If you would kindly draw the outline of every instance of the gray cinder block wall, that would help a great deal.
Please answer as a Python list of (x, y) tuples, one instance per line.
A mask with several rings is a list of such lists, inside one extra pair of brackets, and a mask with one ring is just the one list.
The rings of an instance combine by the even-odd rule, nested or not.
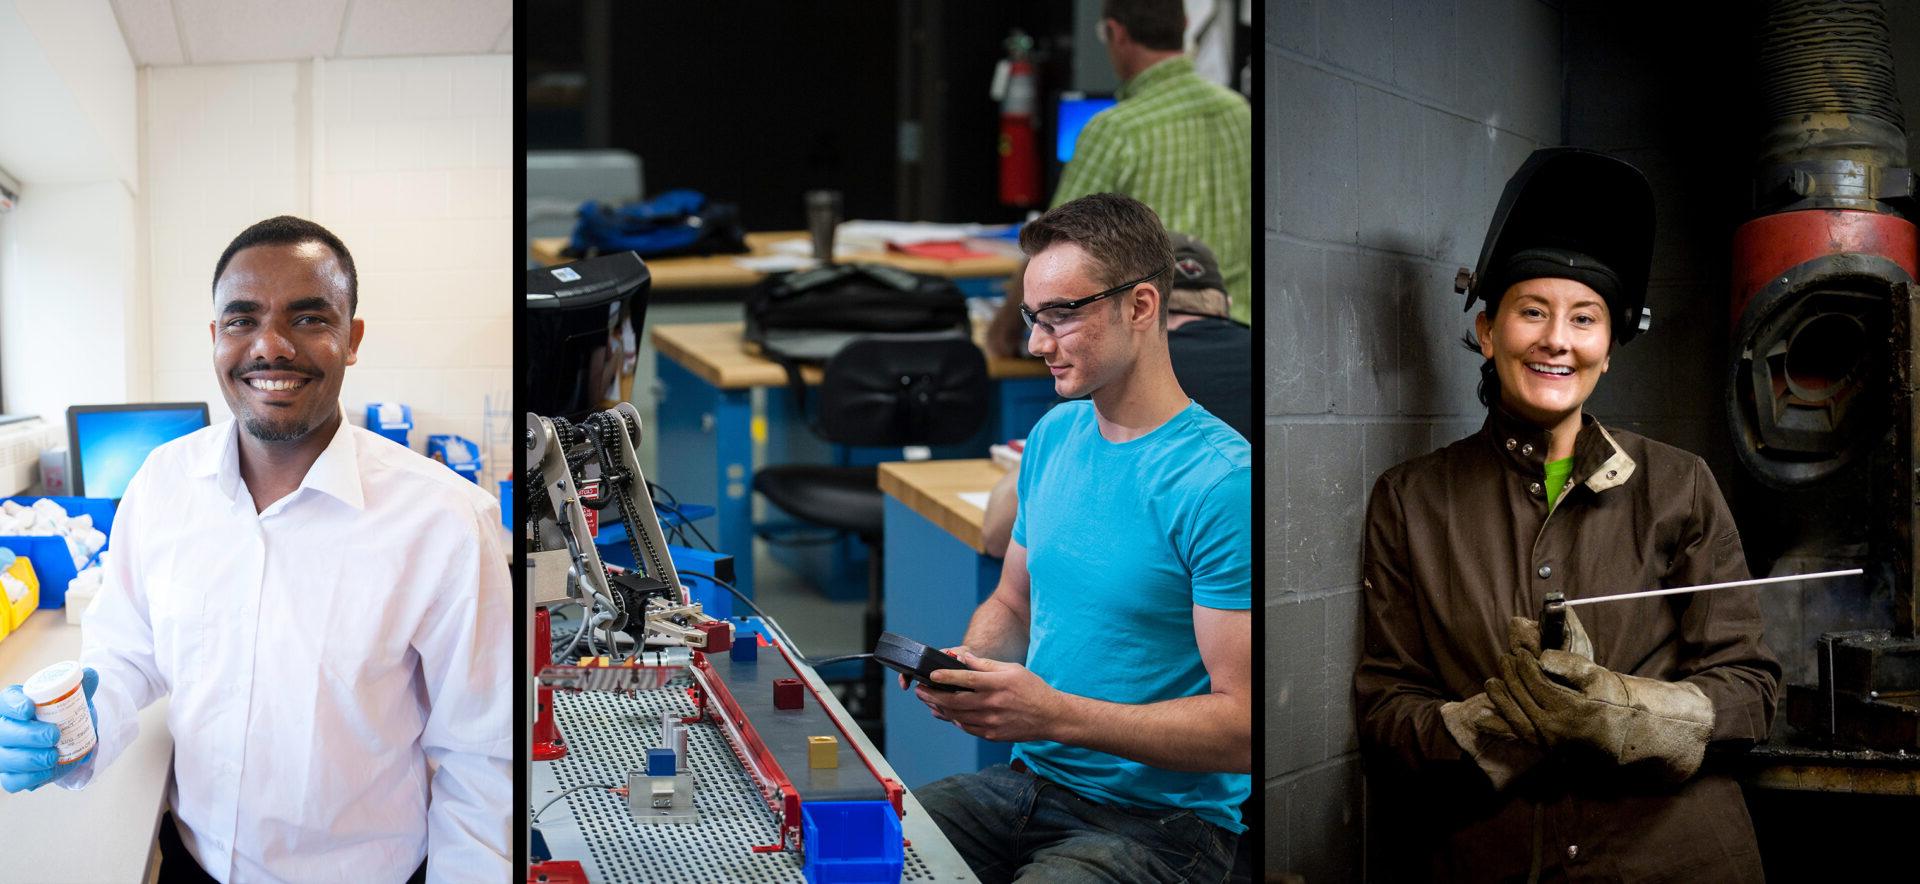
[(1359, 541), (1366, 496), (1376, 475), (1391, 465), (1472, 432), (1485, 416), (1473, 395), (1479, 360), (1456, 343), (1471, 323), (1451, 285), (1457, 268), (1472, 265), (1503, 182), (1536, 147), (1562, 143), (1561, 4), (1527, 0), (1269, 0), (1265, 9), (1265, 293), (1266, 564), (1265, 839), (1268, 871), (1296, 873), (1312, 883), (1362, 880), (1365, 867), (1365, 790), (1353, 727), (1351, 677), (1359, 650)]

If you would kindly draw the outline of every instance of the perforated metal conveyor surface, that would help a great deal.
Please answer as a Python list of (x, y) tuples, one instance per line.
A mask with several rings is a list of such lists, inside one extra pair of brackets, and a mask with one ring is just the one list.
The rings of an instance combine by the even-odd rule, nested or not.
[[(556, 858), (581, 860), (595, 884), (623, 882), (802, 882), (802, 856), (794, 851), (755, 853), (751, 848), (775, 842), (777, 818), (760, 796), (743, 766), (713, 724), (700, 723), (689, 726), (689, 751), (696, 780), (695, 804), (700, 821), (689, 824), (641, 824), (632, 819), (623, 796), (603, 788), (581, 789), (551, 806), (537, 824)], [(666, 688), (629, 696), (609, 693), (555, 693), (555, 713), (570, 750), (563, 759), (533, 764), (532, 809), (537, 810), (566, 788), (591, 784), (625, 785), (627, 771), (643, 768), (646, 748), (661, 745), (659, 716), (664, 712), (692, 715), (695, 708), (685, 689), (691, 680), (682, 677)], [(974, 881), (915, 803), (904, 821), (908, 839), (918, 843), (905, 849), (904, 881)], [(930, 864), (917, 845), (940, 838), (940, 856)]]

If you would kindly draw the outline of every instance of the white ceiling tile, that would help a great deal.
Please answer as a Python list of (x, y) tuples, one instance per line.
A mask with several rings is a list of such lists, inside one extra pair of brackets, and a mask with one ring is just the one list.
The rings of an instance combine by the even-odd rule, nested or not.
[(339, 42), (341, 23), (349, 0), (184, 0), (172, 0), (184, 32), (186, 61), (190, 64), (285, 61), (331, 56)]
[(185, 63), (170, 0), (112, 0), (112, 5), (136, 65), (177, 65)]
[(513, 12), (512, 0), (353, 0), (339, 49), (340, 57), (455, 54), (483, 54), (492, 52), (504, 29), (511, 24)]
[(513, 47), (512, 0), (110, 0), (135, 65), (152, 66), (297, 61), (318, 57), (328, 59), (462, 54), (511, 54)]

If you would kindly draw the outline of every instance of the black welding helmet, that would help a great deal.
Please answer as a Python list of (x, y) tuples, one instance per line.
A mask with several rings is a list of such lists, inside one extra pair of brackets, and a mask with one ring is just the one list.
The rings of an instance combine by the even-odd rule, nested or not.
[(1585, 149), (1558, 147), (1535, 150), (1509, 180), (1490, 223), (1476, 270), (1460, 270), (1455, 291), (1466, 295), (1466, 309), (1472, 310), (1475, 300), (1485, 300), (1488, 311), (1496, 311), (1501, 297), (1513, 283), (1526, 279), (1548, 277), (1572, 279), (1592, 287), (1609, 305), (1614, 340), (1624, 344), (1650, 326), (1651, 312), (1645, 305), (1654, 234), (1654, 201), (1650, 185), (1639, 170), (1623, 160)]

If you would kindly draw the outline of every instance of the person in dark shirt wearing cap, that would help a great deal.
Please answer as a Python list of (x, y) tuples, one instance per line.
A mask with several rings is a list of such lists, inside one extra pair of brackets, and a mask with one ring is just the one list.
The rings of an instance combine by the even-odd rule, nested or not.
[(1229, 318), (1231, 307), (1218, 261), (1211, 249), (1194, 237), (1173, 232), (1175, 267), (1168, 305), (1169, 353), (1177, 379), (1190, 397), (1250, 441), (1253, 413), (1252, 393), (1251, 328)]
[(1536, 151), (1508, 183), (1474, 274), (1461, 276), (1469, 307), (1483, 299), (1471, 344), (1484, 359), (1480, 397), (1490, 412), (1480, 432), (1382, 473), (1369, 501), (1363, 544), (1363, 651), (1354, 679), (1357, 726), (1367, 766), (1369, 806), (1382, 808), (1379, 836), (1396, 845), (1381, 879), (1434, 881), (1605, 880), (1757, 881), (1762, 876), (1755, 836), (1738, 784), (1714, 762), (1766, 737), (1781, 669), (1761, 641), (1761, 618), (1751, 588), (1610, 602), (1568, 611), (1564, 640), (1544, 648), (1536, 617), (1549, 591), (1573, 599), (1745, 579), (1748, 574), (1737, 530), (1712, 475), (1698, 456), (1597, 422), (1584, 408), (1618, 348), (1642, 330), (1654, 228), (1652, 191), (1637, 169), (1617, 159), (1572, 147)]

